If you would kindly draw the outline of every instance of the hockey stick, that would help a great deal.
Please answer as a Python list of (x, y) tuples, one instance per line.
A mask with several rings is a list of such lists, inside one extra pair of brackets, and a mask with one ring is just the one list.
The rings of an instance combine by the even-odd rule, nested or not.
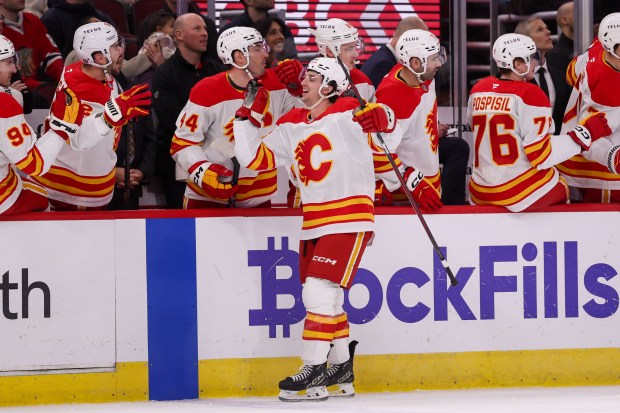
[[(380, 133), (375, 132), (381, 146), (387, 157), (399, 181), (402, 188), (420, 221), (440, 260), (442, 265), (446, 271), (450, 280), (451, 286), (456, 286), (458, 283), (449, 266), (425, 220), (419, 207), (414, 199), (412, 194), (408, 187), (393, 158), (390, 153), (390, 151)], [(308, 28), (308, 32), (327, 45), (343, 70), (355, 95), (356, 98), (360, 104), (361, 108), (365, 108), (366, 104), (359, 94), (359, 93), (352, 81), (348, 70), (340, 58), (333, 46), (320, 34), (315, 30)]]

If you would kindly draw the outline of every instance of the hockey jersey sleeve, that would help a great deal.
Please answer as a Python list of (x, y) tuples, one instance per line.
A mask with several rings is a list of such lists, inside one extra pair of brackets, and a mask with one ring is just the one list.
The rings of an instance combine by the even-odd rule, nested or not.
[(196, 164), (208, 161), (203, 149), (206, 133), (209, 127), (213, 121), (213, 117), (208, 107), (204, 107), (189, 100), (179, 115), (176, 122), (176, 130), (171, 143), (170, 153), (181, 169), (187, 172)]
[[(550, 168), (555, 165), (568, 159), (581, 152), (580, 146), (576, 143), (567, 135), (552, 135), (553, 131), (553, 120), (551, 116), (551, 109), (548, 105), (540, 106), (534, 106), (527, 103), (527, 101), (520, 101), (521, 106), (518, 121), (525, 153), (532, 166), (540, 170)], [(507, 132), (511, 129), (510, 124), (512, 118), (505, 118), (506, 123), (501, 123), (501, 118), (495, 128), (498, 132), (497, 136), (500, 140), (503, 136), (509, 136), (509, 134), (502, 134), (500, 128)], [(541, 89), (535, 92), (542, 94)]]
[[(50, 113), (46, 121), (46, 130), (51, 130), (59, 136), (71, 146), (74, 150), (86, 150), (96, 145), (103, 139), (108, 139), (112, 142), (115, 137), (115, 129), (108, 126), (103, 119), (103, 109), (92, 112), (92, 106), (87, 103), (81, 101), (73, 90), (65, 86), (61, 84), (56, 93), (50, 109)], [(86, 107), (89, 107), (89, 113), (86, 115)]]
[(293, 161), (286, 150), (285, 142), (281, 134), (281, 127), (277, 126), (266, 136), (261, 139), (259, 129), (252, 125), (251, 121), (235, 119), (234, 123), (235, 145), (235, 155), (240, 164), (250, 170), (265, 170), (274, 169), (278, 166), (283, 165), (290, 165)]
[(2, 134), (0, 138), (0, 152), (5, 155), (8, 160), (24, 173), (30, 175), (42, 175), (48, 171), (64, 144), (63, 140), (51, 130), (38, 139), (32, 128), (25, 119), (21, 107), (17, 101), (7, 94), (0, 93), (0, 130)]

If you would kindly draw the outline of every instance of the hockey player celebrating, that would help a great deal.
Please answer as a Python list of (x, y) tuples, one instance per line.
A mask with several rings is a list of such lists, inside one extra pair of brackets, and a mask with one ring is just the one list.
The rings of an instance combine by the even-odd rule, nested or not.
[(124, 42), (110, 24), (102, 22), (85, 24), (77, 29), (74, 36), (74, 50), (81, 60), (65, 68), (45, 124), (46, 129), (61, 129), (65, 120), (74, 118), (78, 110), (84, 110), (84, 118), (78, 121), (79, 128), (64, 130), (69, 136), (70, 146), (65, 144), (47, 175), (32, 178), (47, 189), (50, 202), (55, 210), (103, 210), (112, 198), (115, 183), (116, 147), (120, 134), (120, 128), (132, 118), (148, 114), (151, 93), (145, 90), (148, 85), (138, 85), (122, 93), (112, 74), (118, 74), (123, 62)]
[(566, 203), (567, 199), (567, 185), (553, 166), (589, 148), (592, 142), (611, 133), (604, 115), (600, 113), (591, 114), (583, 119), (582, 123), (563, 135), (553, 135), (553, 124), (549, 99), (539, 87), (528, 82), (533, 77), (535, 44), (529, 37), (517, 34), (504, 34), (496, 40), (493, 47), (493, 57), (499, 69), (498, 78), (489, 77), (478, 82), (472, 89), (468, 104), (468, 117), (474, 129), (474, 167), (469, 186), (471, 204), (488, 204), (502, 206), (513, 212), (528, 211), (549, 205)]
[[(319, 52), (323, 57), (335, 58), (334, 51), (349, 70), (351, 80), (357, 89), (361, 97), (367, 102), (374, 101), (375, 89), (368, 77), (360, 70), (355, 67), (359, 63), (358, 58), (364, 51), (364, 43), (356, 28), (344, 20), (337, 18), (332, 18), (318, 24), (316, 30), (316, 41)], [(304, 68), (298, 60), (287, 59), (278, 63), (275, 70), (281, 82), (288, 86), (290, 93), (296, 96), (301, 96), (302, 92), (300, 74)]]
[(560, 164), (558, 168), (570, 186), (578, 188), (582, 201), (599, 203), (620, 202), (620, 99), (615, 88), (609, 86), (620, 83), (620, 13), (612, 13), (604, 18), (599, 26), (598, 39), (585, 53), (574, 60), (569, 67), (568, 77), (575, 82), (562, 127), (563, 133), (571, 129), (579, 122), (583, 122), (593, 112), (601, 112), (605, 114), (612, 132), (608, 139), (601, 139), (592, 144), (590, 149)]
[[(34, 183), (27, 177), (22, 178), (16, 172), (12, 165), (25, 174), (32, 175), (40, 175), (46, 173), (61, 149), (65, 145), (64, 140), (69, 138), (63, 129), (70, 130), (77, 128), (74, 122), (78, 122), (84, 112), (75, 111), (73, 119), (66, 119), (58, 125), (63, 127), (58, 132), (50, 130), (38, 139), (32, 127), (26, 122), (21, 105), (11, 94), (0, 90), (0, 215), (10, 215), (24, 212), (41, 211), (48, 209), (48, 201), (45, 189)], [(14, 46), (10, 40), (4, 36), (0, 35), (0, 87), (7, 88), (11, 85), (11, 76), (17, 72), (17, 61)]]
[[(240, 163), (253, 170), (272, 169), (279, 165), (291, 165), (299, 181), (303, 210), (303, 221), (300, 240), (300, 276), (303, 287), (302, 297), (307, 313), (304, 326), (302, 359), (303, 365), (297, 374), (291, 375), (280, 382), (280, 399), (284, 401), (307, 400), (324, 400), (329, 396), (325, 386), (344, 383), (337, 395), (354, 395), (352, 363), (347, 344), (349, 334), (348, 319), (343, 310), (344, 295), (343, 288), (350, 288), (363, 253), (372, 233), (374, 218), (373, 194), (375, 182), (370, 133), (383, 131), (386, 143), (392, 147), (400, 141), (400, 130), (390, 109), (382, 104), (359, 109), (357, 100), (341, 96), (349, 86), (346, 75), (335, 59), (318, 57), (309, 63), (306, 75), (301, 84), (303, 92), (301, 98), (307, 109), (294, 109), (282, 117), (273, 131), (261, 139), (259, 129), (271, 94), (264, 88), (251, 83), (242, 107), (238, 111), (234, 126), (236, 139), (235, 152)], [(331, 342), (335, 345), (331, 353), (331, 367), (325, 368)]]
[[(403, 32), (397, 43), (395, 50), (399, 62), (380, 83), (376, 93), (376, 100), (391, 107), (403, 129), (403, 139), (396, 151), (397, 158), (402, 161), (404, 176), (407, 180), (408, 186), (422, 210), (429, 211), (435, 210), (443, 206), (439, 197), (441, 184), (439, 168), (438, 143), (437, 102), (434, 80), (435, 75), (445, 61), (445, 50), (440, 47), (439, 40), (429, 31), (414, 29)], [(406, 199), (399, 189), (399, 183), (392, 173), (381, 175), (388, 190), (395, 193), (392, 196), (395, 202)]]
[[(270, 92), (270, 102), (264, 109), (261, 125), (263, 135), (273, 129), (276, 120), (293, 107), (297, 101), (278, 80), (272, 69), (265, 69), (268, 53), (267, 46), (259, 32), (253, 28), (239, 26), (228, 29), (221, 34), (218, 40), (218, 54), (223, 63), (231, 66), (229, 70), (203, 79), (192, 88), (189, 100), (177, 119), (177, 129), (172, 140), (171, 153), (176, 162), (189, 176), (185, 193), (184, 208), (228, 207), (235, 198), (235, 206), (242, 207), (268, 206), (276, 192), (277, 169), (255, 171), (242, 167), (238, 174), (238, 185), (233, 178), (234, 137), (232, 123), (235, 117), (235, 112), (242, 103), (246, 87), (251, 79), (260, 79), (261, 84)], [(226, 143), (230, 148), (230, 154), (226, 149)]]

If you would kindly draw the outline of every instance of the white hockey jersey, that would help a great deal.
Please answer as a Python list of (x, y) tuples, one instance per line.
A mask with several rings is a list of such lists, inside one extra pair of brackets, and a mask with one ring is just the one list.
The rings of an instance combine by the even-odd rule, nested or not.
[(360, 70), (354, 67), (350, 72), (351, 81), (358, 91), (359, 94), (362, 99), (367, 102), (375, 102), (375, 87), (367, 76)]
[[(400, 72), (405, 68), (398, 63), (382, 80), (376, 92), (376, 101), (388, 105), (394, 112), (399, 124), (401, 125), (403, 136), (401, 143), (396, 149), (396, 154), (404, 166), (410, 166), (420, 170), (434, 187), (440, 192), (441, 184), (439, 168), (438, 145), (437, 103), (434, 80), (425, 82), (416, 87), (409, 86), (400, 78)], [(396, 181), (387, 189), (394, 190), (400, 184)], [(387, 161), (384, 161), (386, 170), (391, 168)]]
[(582, 188), (592, 188), (606, 190), (620, 190), (620, 175), (612, 172), (613, 152), (620, 150), (620, 97), (616, 86), (620, 80), (620, 73), (606, 63), (604, 59), (604, 50), (599, 42), (595, 42), (588, 51), (573, 60), (567, 73), (567, 78), (574, 78), (574, 85), (564, 118), (562, 132), (566, 132), (595, 112), (604, 112), (612, 133), (609, 137), (595, 141), (589, 150), (558, 165), (558, 169), (566, 179), (569, 185)]
[(474, 204), (486, 204), (503, 206), (514, 212), (522, 211), (549, 192), (558, 183), (559, 173), (553, 166), (580, 152), (581, 147), (566, 135), (553, 135), (553, 125), (552, 114), (549, 100), (539, 87), (528, 82), (501, 80), (494, 77), (487, 77), (476, 84), (472, 89), (468, 104), (468, 120), (472, 125), (474, 136), (474, 163), (472, 176), (469, 184), (470, 202)]
[[(360, 105), (355, 98), (341, 97), (316, 119), (310, 119), (308, 109), (294, 109), (280, 119), (275, 129), (261, 140), (257, 129), (248, 121), (235, 120), (234, 125), (236, 137), (235, 153), (240, 163), (253, 170), (271, 169), (280, 165), (292, 165), (298, 181), (303, 207), (303, 220), (301, 239), (313, 239), (328, 234), (372, 231), (374, 220), (374, 197), (375, 179), (370, 135), (364, 133), (358, 123), (352, 121), (352, 111)], [(385, 142), (392, 148), (396, 147), (401, 138), (399, 125), (392, 133), (384, 135)]]
[(63, 139), (51, 131), (37, 139), (33, 130), (25, 120), (21, 105), (8, 93), (0, 92), (0, 215), (8, 210), (18, 199), (24, 186), (29, 185), (32, 189), (45, 195), (45, 191), (42, 187), (38, 190), (30, 183), (24, 182), (18, 174), (16, 168), (26, 175), (40, 175), (47, 172), (58, 153), (65, 144)]
[[(209, 159), (210, 147), (214, 141), (223, 139), (234, 144), (233, 123), (235, 113), (242, 105), (245, 90), (235, 86), (226, 71), (199, 81), (192, 89), (189, 100), (177, 119), (177, 129), (172, 140), (171, 154), (181, 169), (187, 172), (194, 165), (208, 160), (215, 163), (220, 163), (232, 171), (232, 161), (222, 163), (219, 159)], [(268, 201), (275, 195), (277, 187), (277, 172), (275, 168), (258, 172), (241, 168), (238, 181), (239, 189), (236, 195), (236, 207), (252, 207)], [(298, 100), (289, 94), (286, 88), (278, 80), (273, 70), (268, 69), (261, 79), (262, 84), (270, 93), (269, 109), (264, 118), (261, 134), (265, 135), (274, 128), (277, 119), (294, 107)], [(222, 203), (223, 201), (211, 199), (197, 184), (187, 180), (185, 196), (192, 199)]]
[(70, 145), (64, 145), (49, 172), (42, 176), (32, 177), (35, 181), (46, 188), (50, 199), (73, 205), (88, 207), (98, 207), (107, 205), (112, 198), (115, 182), (116, 148), (120, 134), (120, 128), (109, 128), (102, 120), (104, 105), (110, 98), (118, 96), (120, 88), (114, 80), (103, 83), (85, 74), (82, 70), (83, 62), (77, 62), (66, 67), (56, 92), (45, 126), (46, 130), (54, 129), (76, 118), (79, 105), (85, 107), (84, 117), (76, 128), (68, 132)]

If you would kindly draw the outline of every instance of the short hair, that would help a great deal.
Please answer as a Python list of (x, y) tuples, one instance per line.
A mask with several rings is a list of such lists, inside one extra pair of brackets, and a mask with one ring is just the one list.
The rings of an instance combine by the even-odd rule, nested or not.
[(529, 32), (531, 23), (537, 20), (542, 20), (541, 18), (533, 15), (527, 18), (527, 19), (522, 21), (518, 23), (515, 29), (515, 33), (531, 37)]

